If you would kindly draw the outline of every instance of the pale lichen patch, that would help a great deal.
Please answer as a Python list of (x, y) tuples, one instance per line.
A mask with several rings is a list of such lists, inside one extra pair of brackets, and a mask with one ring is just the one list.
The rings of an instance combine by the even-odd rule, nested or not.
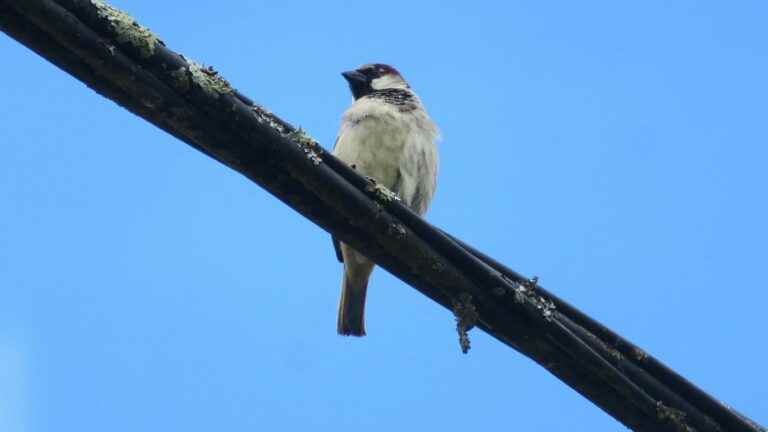
[(121, 43), (125, 43), (135, 47), (143, 58), (147, 58), (153, 55), (160, 41), (149, 29), (138, 24), (130, 15), (107, 4), (100, 0), (90, 0), (91, 4), (96, 7), (99, 17), (108, 21), (115, 33), (117, 41)]
[(517, 285), (514, 289), (514, 298), (516, 302), (522, 304), (526, 302), (530, 298), (536, 298), (532, 295), (534, 287), (536, 287), (538, 280), (537, 276), (531, 279)]
[(270, 112), (262, 107), (255, 105), (251, 107), (252, 111), (257, 120), (261, 123), (267, 125), (276, 131), (281, 135), (286, 136), (292, 132), (287, 130), (276, 120), (274, 115)]
[(539, 297), (539, 301), (536, 304), (537, 308), (541, 311), (543, 318), (548, 321), (552, 321), (555, 309), (554, 303), (550, 300), (546, 299), (542, 297)]
[(367, 191), (374, 194), (375, 198), (381, 201), (385, 202), (400, 201), (399, 197), (396, 193), (391, 191), (383, 185), (377, 183), (375, 179), (367, 176), (369, 183), (366, 188)]
[(233, 94), (233, 90), (229, 83), (222, 77), (211, 67), (204, 67), (200, 64), (191, 60), (187, 59), (189, 74), (191, 80), (207, 94), (217, 99), (221, 95)]
[(299, 144), (303, 146), (309, 147), (314, 149), (319, 147), (319, 144), (305, 132), (302, 128), (298, 128), (293, 131), (286, 134), (287, 138), (288, 138)]
[(305, 133), (305, 132), (302, 128), (298, 128), (284, 135), (289, 139), (300, 147), (305, 154), (306, 157), (315, 165), (319, 165), (322, 161), (322, 159), (318, 153), (320, 150), (320, 146), (315, 140)]
[(638, 347), (634, 347), (632, 351), (633, 356), (639, 361), (646, 361), (648, 357), (648, 354), (644, 351)]
[(552, 300), (544, 297), (535, 295), (535, 290), (538, 283), (538, 277), (533, 277), (533, 278), (518, 284), (514, 289), (514, 301), (521, 304), (528, 303), (532, 305), (540, 311), (545, 320), (550, 321), (554, 320), (554, 314), (556, 310), (556, 306)]
[(256, 119), (261, 123), (269, 127), (282, 136), (290, 140), (298, 146), (304, 153), (307, 159), (311, 161), (313, 165), (318, 165), (322, 163), (322, 158), (320, 154), (322, 149), (318, 142), (310, 136), (301, 128), (294, 129), (279, 121), (275, 115), (263, 107), (254, 104), (251, 109)]
[(514, 299), (516, 303), (522, 304), (526, 302), (527, 296), (525, 289), (520, 286), (514, 289)]
[(674, 424), (676, 429), (681, 432), (693, 432), (696, 430), (686, 423), (686, 418), (687, 416), (685, 412), (668, 406), (661, 401), (657, 401), (656, 406), (658, 419), (666, 420)]

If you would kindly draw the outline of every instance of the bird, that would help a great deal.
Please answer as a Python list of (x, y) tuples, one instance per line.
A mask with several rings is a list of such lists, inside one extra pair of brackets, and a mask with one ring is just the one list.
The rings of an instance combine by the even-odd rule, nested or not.
[[(439, 131), (419, 99), (396, 68), (385, 64), (372, 63), (341, 73), (349, 86), (353, 99), (351, 106), (343, 113), (340, 127), (332, 154), (361, 174), (373, 180), (396, 194), (402, 203), (422, 217), (427, 211), (436, 189), (438, 166), (437, 142)], [(375, 264), (363, 254), (333, 237), (337, 257), (343, 264), (343, 272), (337, 322), (337, 334), (348, 336), (366, 336), (364, 310), (369, 279)]]

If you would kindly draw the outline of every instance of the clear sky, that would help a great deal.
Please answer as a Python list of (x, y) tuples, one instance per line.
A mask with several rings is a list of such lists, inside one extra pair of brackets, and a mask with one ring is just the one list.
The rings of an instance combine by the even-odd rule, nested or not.
[[(625, 2), (283, 2), (223, 1), (214, 6), (201, 2), (123, 0), (113, 1), (160, 35), (170, 48), (216, 68), (240, 90), (331, 147), (342, 112), (352, 99), (339, 72), (369, 61), (396, 65), (422, 98), (442, 131), (440, 179), (429, 220), (527, 275), (538, 275), (543, 285), (650, 352), (707, 391), (760, 422), (768, 425), (765, 338), (768, 134), (766, 116), (768, 58), (765, 2), (665, 1)], [(360, 340), (334, 334), (341, 271), (327, 234), (249, 181), (101, 97), (6, 36), (1, 34), (0, 254), (0, 431), (304, 430), (488, 430), (619, 431), (622, 426), (531, 361), (479, 331), (473, 331), (470, 355), (461, 355), (451, 314), (381, 269), (373, 273), (367, 313), (369, 336)]]

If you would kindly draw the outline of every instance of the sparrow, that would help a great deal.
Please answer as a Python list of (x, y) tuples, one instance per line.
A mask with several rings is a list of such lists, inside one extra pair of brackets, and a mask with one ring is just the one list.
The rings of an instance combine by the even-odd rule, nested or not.
[[(391, 66), (383, 64), (365, 64), (354, 70), (342, 72), (342, 76), (348, 83), (354, 100), (351, 106), (344, 112), (334, 148), (332, 153), (362, 175), (367, 176), (396, 194), (403, 204), (419, 215), (426, 213), (435, 191), (438, 168), (438, 157), (436, 143), (439, 131), (426, 112), (420, 100), (397, 70)], [(338, 259), (343, 263), (343, 273), (336, 331), (341, 335), (365, 336), (364, 312), (368, 282), (375, 265), (364, 255), (334, 238), (333, 242)]]

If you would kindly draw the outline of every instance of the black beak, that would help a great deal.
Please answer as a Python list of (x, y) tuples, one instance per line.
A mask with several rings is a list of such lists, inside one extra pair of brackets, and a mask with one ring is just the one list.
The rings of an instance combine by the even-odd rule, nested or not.
[(346, 80), (349, 84), (349, 86), (354, 98), (357, 99), (366, 95), (370, 93), (371, 89), (369, 84), (368, 79), (365, 75), (360, 72), (355, 70), (351, 71), (346, 71), (341, 74)]
[(346, 71), (341, 74), (347, 81), (351, 85), (360, 85), (366, 83), (367, 79), (365, 75), (357, 71), (354, 70), (350, 71)]

